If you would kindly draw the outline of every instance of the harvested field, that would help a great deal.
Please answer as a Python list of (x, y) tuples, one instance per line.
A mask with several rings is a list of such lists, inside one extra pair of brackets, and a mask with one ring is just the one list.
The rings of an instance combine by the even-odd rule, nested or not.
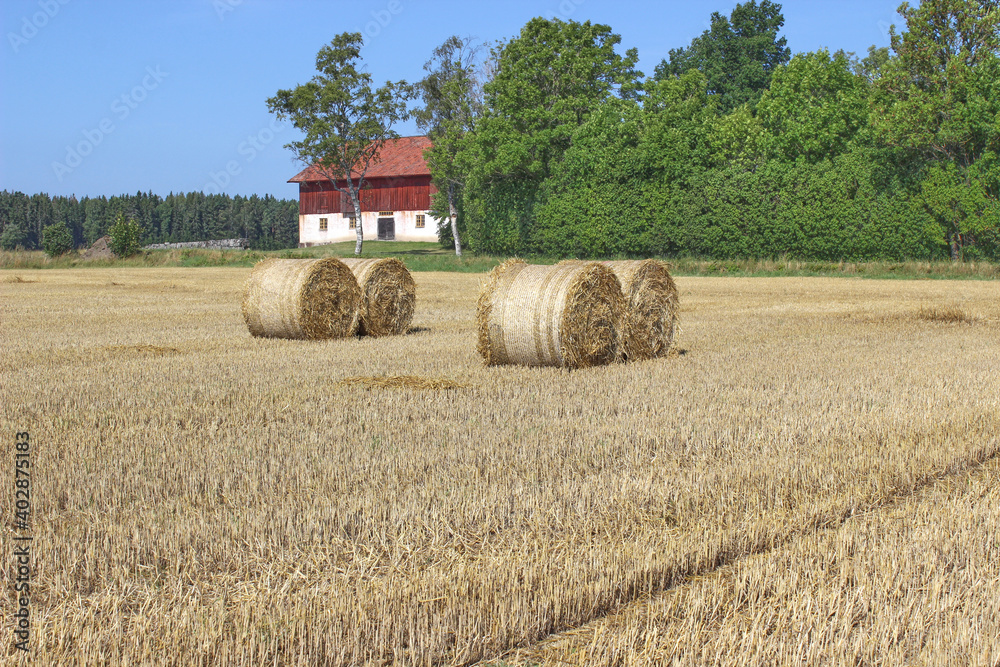
[(347, 386), (355, 386), (370, 389), (377, 388), (381, 389), (388, 388), (395, 388), (432, 389), (436, 390), (461, 388), (467, 386), (446, 378), (428, 378), (408, 375), (406, 376), (380, 376), (376, 377), (364, 376), (344, 378), (339, 384)]
[(750, 556), (664, 593), (628, 605), (619, 612), (506, 657), (507, 664), (559, 665), (571, 664), (604, 665), (637, 664), (705, 665), (723, 662), (728, 665), (960, 665), (994, 667), (1000, 663), (1000, 627), (995, 596), (1000, 587), (1000, 459), (992, 459), (980, 470), (940, 481), (877, 512), (862, 513), (840, 526), (799, 537), (769, 553)]
[[(420, 300), (408, 336), (301, 341), (250, 337), (239, 310), (247, 269), (17, 270), (23, 282), (0, 281), (4, 312), (0, 426), (6, 434), (29, 430), (33, 443), (32, 651), (37, 664), (134, 664), (167, 660), (198, 664), (465, 664), (506, 660), (507, 664), (664, 664), (875, 664), (995, 664), (1000, 645), (996, 454), (1000, 451), (1000, 302), (996, 283), (795, 278), (678, 278), (684, 325), (678, 356), (571, 371), (549, 367), (484, 366), (476, 351), (479, 275), (415, 273)], [(465, 386), (436, 391), (416, 387), (339, 384), (343, 379), (409, 377), (448, 380)], [(914, 316), (923, 309), (962, 313), (972, 324)], [(4, 585), (0, 613), (12, 618), (14, 589)], [(12, 493), (3, 491), (0, 512), (12, 516)], [(5, 447), (0, 465), (13, 468), (13, 449)]]

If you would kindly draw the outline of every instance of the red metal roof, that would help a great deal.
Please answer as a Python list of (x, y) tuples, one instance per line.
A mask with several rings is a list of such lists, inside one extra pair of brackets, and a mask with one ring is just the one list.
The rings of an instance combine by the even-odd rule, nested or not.
[[(369, 167), (365, 178), (412, 176), (430, 176), (430, 171), (423, 157), (423, 151), (433, 145), (427, 136), (411, 136), (387, 141), (379, 154), (379, 161)], [(292, 183), (297, 183), (309, 181), (326, 181), (327, 179), (316, 166), (312, 165), (303, 170), (287, 182)]]

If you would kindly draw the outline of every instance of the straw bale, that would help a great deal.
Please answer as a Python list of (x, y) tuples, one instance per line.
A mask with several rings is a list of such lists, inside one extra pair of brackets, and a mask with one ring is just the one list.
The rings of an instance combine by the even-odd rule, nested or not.
[(415, 304), (416, 287), (412, 276), (400, 260), (392, 258), (381, 258), (363, 259), (347, 258), (342, 260), (354, 274), (361, 289), (358, 334), (373, 336), (397, 335), (407, 331), (412, 320)]
[(488, 365), (509, 364), (579, 368), (611, 363), (618, 357), (618, 329), (625, 305), (619, 282), (612, 270), (598, 263), (561, 264), (553, 266), (529, 265), (519, 260), (510, 260), (494, 269), (483, 286), (478, 303), (477, 314), (479, 332), (477, 349)]
[(667, 355), (675, 344), (679, 328), (679, 297), (677, 287), (669, 272), (669, 265), (665, 262), (650, 259), (639, 261), (609, 261), (601, 263), (611, 268), (619, 279), (627, 305), (622, 326), (622, 355), (629, 361), (657, 358)]
[(242, 307), (243, 315), (252, 336), (297, 339), (323, 339), (343, 337), (353, 334), (357, 326), (360, 298), (360, 289), (350, 269), (336, 258), (311, 259), (265, 259), (254, 266), (247, 282)]

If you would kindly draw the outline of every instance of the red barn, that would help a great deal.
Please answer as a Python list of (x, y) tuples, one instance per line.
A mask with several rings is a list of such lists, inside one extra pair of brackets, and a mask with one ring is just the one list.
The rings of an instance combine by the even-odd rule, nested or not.
[[(436, 190), (431, 183), (430, 171), (423, 157), (423, 151), (432, 145), (426, 135), (388, 140), (380, 153), (380, 160), (370, 167), (365, 177), (366, 187), (359, 192), (362, 215), (361, 222), (365, 240), (437, 241), (437, 226), (430, 214), (430, 197)], [(309, 166), (287, 182), (299, 184), (300, 211), (299, 220), (300, 247), (356, 240), (356, 222), (353, 206), (347, 194), (337, 191), (315, 166)], [(344, 186), (344, 181), (338, 181), (338, 186)]]

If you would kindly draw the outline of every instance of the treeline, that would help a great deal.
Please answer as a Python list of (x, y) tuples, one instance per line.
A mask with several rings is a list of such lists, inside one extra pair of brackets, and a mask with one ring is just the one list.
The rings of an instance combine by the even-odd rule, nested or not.
[(41, 248), (43, 228), (62, 222), (70, 229), (75, 247), (87, 246), (106, 234), (119, 213), (136, 220), (142, 229), (142, 243), (184, 242), (231, 238), (248, 238), (253, 247), (263, 249), (296, 247), (298, 242), (298, 201), (280, 200), (272, 196), (232, 197), (224, 194), (182, 193), (161, 197), (151, 192), (108, 197), (70, 197), (2, 191), (0, 195), (0, 247), (10, 250), (20, 248), (32, 250)]
[[(497, 254), (534, 253), (561, 256), (658, 255), (727, 258), (787, 255), (816, 260), (1000, 259), (1000, 159), (1000, 12), (995, 1), (925, 0), (916, 8), (901, 6), (907, 29), (891, 36), (892, 49), (872, 47), (866, 56), (824, 50), (792, 56), (779, 32), (784, 22), (779, 3), (752, 0), (738, 5), (729, 17), (713, 13), (710, 28), (686, 47), (672, 50), (649, 79), (636, 70), (637, 53), (616, 51), (620, 39), (609, 26), (536, 18), (524, 26), (519, 36), (493, 49), (487, 67), (476, 70), (466, 60), (439, 67), (420, 85), (428, 110), (454, 99), (440, 94), (445, 79), (466, 94), (463, 103), (446, 108), (428, 128), (435, 143), (430, 162), (438, 190), (460, 191), (454, 199), (462, 241), (476, 251)], [(449, 211), (442, 193), (435, 204), (443, 219)], [(443, 244), (452, 243), (449, 225), (441, 225)], [(459, 111), (465, 123), (450, 121)]]

